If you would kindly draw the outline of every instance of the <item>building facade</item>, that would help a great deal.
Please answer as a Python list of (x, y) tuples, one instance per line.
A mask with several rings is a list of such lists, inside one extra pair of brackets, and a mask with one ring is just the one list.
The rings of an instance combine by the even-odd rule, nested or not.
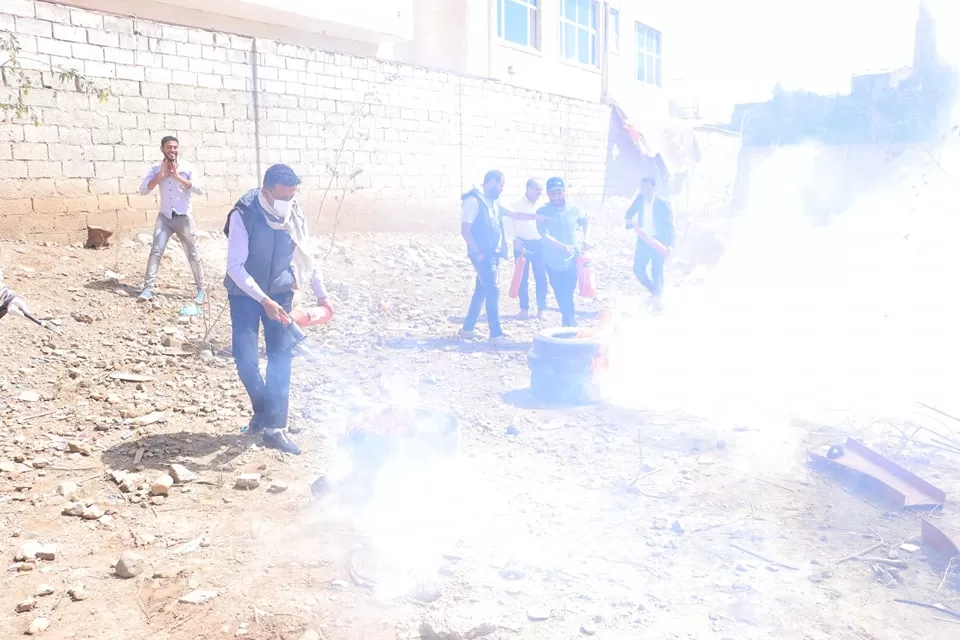
[(194, 28), (216, 30), (410, 64), (438, 70), (494, 79), (516, 86), (596, 102), (613, 99), (633, 113), (642, 108), (653, 115), (666, 114), (668, 107), (664, 87), (664, 23), (669, 19), (656, 10), (664, 0), (641, 3), (636, 0), (363, 0), (311, 2), (296, 0), (190, 0), (67, 0), (61, 4)]

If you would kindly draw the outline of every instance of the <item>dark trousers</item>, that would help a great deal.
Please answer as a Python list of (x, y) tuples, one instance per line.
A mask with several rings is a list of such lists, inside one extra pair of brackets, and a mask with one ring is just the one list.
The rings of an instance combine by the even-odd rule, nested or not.
[(562, 326), (567, 327), (577, 327), (574, 297), (578, 282), (578, 272), (576, 266), (563, 270), (558, 270), (547, 268), (550, 283), (555, 295), (562, 318)]
[(471, 261), (477, 274), (474, 291), (463, 327), (464, 331), (472, 331), (475, 327), (482, 309), (485, 307), (491, 338), (498, 337), (502, 335), (499, 313), (498, 256), (486, 257), (481, 261), (471, 256)]
[(526, 259), (519, 292), (519, 304), (521, 310), (528, 311), (530, 307), (529, 290), (529, 273), (533, 272), (536, 299), (538, 312), (546, 310), (547, 282), (546, 270), (542, 260), (541, 246), (542, 240), (534, 240), (532, 241), (522, 241), (523, 253)]
[[(255, 414), (267, 429), (286, 428), (289, 400), (293, 339), (282, 324), (268, 318), (261, 304), (246, 295), (231, 295), (229, 300), (232, 329), (232, 349), (239, 376), (248, 394)], [(262, 322), (263, 327), (267, 358), (266, 381), (261, 375), (259, 367), (259, 330)], [(289, 313), (293, 298), (293, 292), (270, 296)]]
[[(658, 296), (663, 292), (664, 276), (664, 258), (638, 237), (636, 247), (633, 270), (640, 283), (654, 296)], [(648, 277), (647, 268), (650, 264), (650, 274)]]

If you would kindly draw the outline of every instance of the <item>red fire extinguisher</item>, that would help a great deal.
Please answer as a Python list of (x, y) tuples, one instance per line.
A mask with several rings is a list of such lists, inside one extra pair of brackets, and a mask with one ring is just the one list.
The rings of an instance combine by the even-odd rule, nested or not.
[(578, 279), (579, 293), (581, 297), (588, 298), (593, 298), (596, 296), (595, 283), (595, 276), (593, 266), (593, 257), (588, 253), (584, 253), (579, 256), (577, 260)]
[(328, 323), (332, 317), (332, 312), (330, 308), (326, 306), (315, 306), (317, 307), (299, 308), (292, 310), (289, 316), (292, 322), (285, 326), (292, 339), (293, 344), (291, 348), (295, 348), (307, 338), (301, 327), (324, 325)]
[(518, 297), (527, 260), (522, 254), (515, 259), (515, 266), (509, 290), (509, 297), (514, 299)]

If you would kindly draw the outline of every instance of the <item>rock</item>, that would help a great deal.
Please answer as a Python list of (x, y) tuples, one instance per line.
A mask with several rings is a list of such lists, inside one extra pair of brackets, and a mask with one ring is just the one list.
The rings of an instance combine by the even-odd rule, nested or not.
[(588, 636), (594, 636), (596, 633), (596, 627), (592, 621), (582, 623), (580, 630), (581, 633)]
[(275, 482), (270, 485), (267, 491), (273, 494), (277, 494), (282, 493), (288, 490), (288, 484), (281, 482)]
[(168, 470), (168, 473), (173, 479), (176, 484), (186, 484), (195, 481), (198, 477), (198, 475), (184, 466), (179, 464), (171, 464)]
[(317, 631), (311, 630), (307, 630), (300, 636), (299, 640), (323, 640)]
[(27, 612), (33, 610), (37, 605), (39, 601), (35, 598), (29, 598), (19, 602), (16, 606), (16, 613), (22, 613)]
[(62, 511), (62, 515), (77, 517), (82, 517), (85, 510), (85, 506), (81, 503), (74, 502), (66, 506)]
[(85, 520), (97, 520), (105, 515), (105, 511), (95, 505), (90, 505), (85, 508), (81, 514), (81, 518)]
[(35, 556), (41, 560), (48, 561), (52, 561), (56, 559), (59, 550), (56, 544), (43, 544)]
[(82, 601), (87, 599), (88, 595), (83, 585), (81, 584), (76, 584), (71, 586), (67, 593), (73, 601)]
[(124, 493), (133, 493), (144, 483), (144, 476), (132, 473), (124, 476), (119, 485), (120, 491)]
[(215, 598), (218, 594), (216, 591), (210, 590), (197, 589), (186, 594), (179, 599), (179, 603), (190, 604), (201, 604)]
[(50, 625), (50, 621), (45, 618), (35, 618), (31, 623), (26, 633), (28, 635), (39, 635), (48, 629)]
[(28, 561), (36, 558), (43, 546), (40, 542), (30, 540), (24, 543), (19, 549), (14, 557), (14, 561), (20, 562), (21, 561)]
[(513, 566), (507, 566), (500, 569), (499, 574), (500, 577), (505, 580), (521, 580), (525, 578), (525, 572), (522, 568)]
[(51, 586), (47, 584), (42, 584), (37, 587), (35, 592), (35, 596), (40, 597), (51, 595), (55, 592), (55, 589)]
[(135, 577), (141, 574), (144, 570), (145, 566), (145, 562), (143, 557), (136, 553), (131, 551), (125, 551), (115, 565), (115, 572), (117, 576), (127, 579)]
[(37, 391), (31, 390), (27, 390), (22, 392), (19, 396), (20, 401), (29, 403), (38, 402), (40, 399), (40, 395)]
[(551, 613), (549, 609), (542, 606), (534, 606), (527, 610), (527, 616), (530, 621), (545, 621), (551, 617)]
[(68, 452), (73, 453), (78, 453), (84, 456), (90, 456), (92, 452), (90, 446), (84, 443), (75, 441), (67, 442)]
[(150, 492), (152, 496), (165, 496), (169, 495), (170, 489), (174, 483), (174, 479), (169, 475), (165, 474), (156, 478), (151, 485)]
[(57, 494), (66, 498), (70, 499), (79, 492), (79, 486), (76, 482), (70, 481), (62, 481), (57, 488)]
[(251, 490), (258, 487), (261, 479), (261, 474), (248, 473), (246, 474), (240, 474), (237, 479), (234, 488), (242, 490)]

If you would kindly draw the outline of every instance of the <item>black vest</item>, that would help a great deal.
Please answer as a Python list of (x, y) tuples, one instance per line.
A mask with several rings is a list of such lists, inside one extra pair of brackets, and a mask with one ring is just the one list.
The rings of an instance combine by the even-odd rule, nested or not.
[[(258, 285), (268, 296), (292, 291), (296, 284), (293, 266), (295, 245), (289, 233), (285, 231), (272, 229), (267, 223), (265, 218), (266, 214), (259, 203), (259, 189), (253, 189), (242, 196), (228, 216), (224, 229), (224, 234), (229, 235), (230, 215), (240, 214), (249, 239), (248, 246), (248, 256), (244, 266), (246, 270)], [(246, 295), (228, 275), (224, 282), (229, 295)]]
[(478, 213), (471, 226), (471, 234), (480, 252), (487, 258), (500, 253), (504, 240), (504, 233), (501, 219), (494, 210), (489, 207), (485, 199), (476, 188), (462, 195), (462, 202), (472, 197), (477, 201)]

